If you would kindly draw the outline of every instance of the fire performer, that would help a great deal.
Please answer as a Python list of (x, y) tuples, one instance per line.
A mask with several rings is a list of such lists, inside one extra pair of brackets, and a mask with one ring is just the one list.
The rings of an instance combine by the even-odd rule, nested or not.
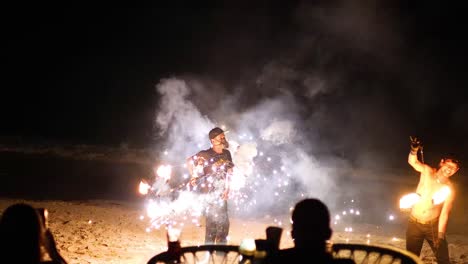
[(191, 176), (190, 183), (192, 190), (206, 194), (208, 198), (207, 205), (205, 212), (205, 244), (226, 244), (229, 231), (230, 223), (228, 216), (228, 212), (227, 201), (229, 193), (229, 179), (234, 165), (232, 159), (230, 151), (228, 150), (229, 144), (225, 136), (225, 131), (218, 127), (214, 127), (208, 134), (212, 147), (201, 151), (187, 159), (187, 167)]
[[(449, 216), (454, 200), (455, 195), (453, 186), (450, 177), (454, 175), (459, 169), (459, 161), (452, 157), (446, 157), (440, 160), (439, 168), (434, 168), (418, 160), (418, 151), (422, 150), (422, 145), (419, 139), (415, 137), (410, 137), (411, 145), (411, 150), (408, 157), (408, 162), (416, 171), (420, 173), (420, 177), (416, 192), (420, 198), (411, 209), (406, 232), (406, 249), (414, 253), (419, 256), (421, 251), (424, 240), (428, 242), (439, 264), (450, 263), (449, 257), (448, 246), (446, 239), (446, 233)], [(444, 198), (437, 197), (443, 194)]]

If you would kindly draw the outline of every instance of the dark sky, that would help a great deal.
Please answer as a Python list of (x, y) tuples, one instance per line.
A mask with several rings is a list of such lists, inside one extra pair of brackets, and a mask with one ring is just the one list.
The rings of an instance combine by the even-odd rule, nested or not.
[[(407, 136), (417, 134), (440, 152), (452, 151), (463, 155), (468, 127), (465, 121), (468, 110), (466, 99), (466, 29), (462, 26), (466, 16), (460, 7), (424, 1), (364, 1), (359, 4), (349, 1), (256, 1), (255, 6), (247, 1), (207, 1), (207, 7), (179, 4), (149, 6), (89, 4), (11, 4), (1, 9), (1, 40), (2, 76), (0, 137), (116, 145), (126, 142), (140, 147), (156, 139), (155, 120), (160, 100), (155, 88), (162, 78), (172, 77), (209, 79), (221, 83), (223, 87), (210, 91), (220, 96), (238, 94), (239, 102), (234, 109), (249, 109), (264, 98), (273, 98), (278, 94), (270, 89), (271, 85), (286, 85), (300, 106), (299, 112), (305, 126), (313, 122), (308, 118), (319, 113), (323, 122), (317, 132), (323, 141), (331, 145), (351, 141), (346, 148), (352, 148), (360, 141), (370, 142), (374, 148), (407, 148)], [(307, 80), (318, 85), (324, 81), (328, 84), (312, 101), (302, 88)], [(208, 115), (213, 108), (210, 104), (199, 104), (201, 113)], [(278, 76), (272, 69), (282, 68), (285, 75)]]

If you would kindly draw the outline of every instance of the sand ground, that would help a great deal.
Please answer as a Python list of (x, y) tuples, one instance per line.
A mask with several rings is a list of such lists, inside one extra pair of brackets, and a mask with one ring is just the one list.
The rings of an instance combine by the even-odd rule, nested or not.
[[(148, 222), (140, 216), (145, 215), (142, 204), (105, 200), (79, 201), (63, 201), (55, 200), (45, 201), (0, 199), (0, 210), (2, 211), (8, 206), (17, 202), (26, 202), (38, 207), (48, 208), (49, 214), (49, 226), (55, 237), (60, 252), (70, 264), (106, 264), (115, 263), (124, 264), (145, 263), (154, 255), (166, 250), (166, 231), (162, 228), (147, 232)], [(359, 224), (353, 223), (353, 231), (342, 231), (342, 226), (335, 226), (332, 242), (366, 243), (388, 245), (405, 248), (404, 230), (397, 227), (385, 227), (366, 224)], [(279, 221), (280, 217), (266, 216), (260, 219), (243, 219), (232, 217), (231, 222), (229, 244), (239, 244), (243, 238), (265, 238), (265, 228), (288, 220), (284, 219)], [(455, 234), (448, 234), (449, 249), (453, 263), (468, 263), (468, 237)], [(187, 224), (182, 231), (181, 238), (182, 246), (203, 244), (204, 235), (203, 219), (200, 226)], [(288, 224), (283, 224), (283, 231), (280, 248), (292, 246)], [(429, 248), (425, 245), (421, 256), (425, 263), (433, 263), (434, 259)]]

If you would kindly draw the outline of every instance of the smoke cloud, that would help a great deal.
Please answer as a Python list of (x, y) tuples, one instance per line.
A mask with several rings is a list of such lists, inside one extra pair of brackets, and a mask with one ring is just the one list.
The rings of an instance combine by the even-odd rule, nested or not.
[[(292, 22), (287, 29), (295, 29), (296, 35), (287, 46), (273, 47), (277, 51), (256, 68), (250, 67), (250, 72), (240, 81), (225, 80), (216, 76), (181, 75), (161, 80), (157, 85), (160, 103), (155, 121), (167, 153), (160, 158), (176, 164), (183, 164), (186, 158), (203, 149), (209, 148), (208, 131), (216, 125), (230, 131), (227, 135), (237, 168), (245, 181), (244, 189), (246, 204), (242, 213), (252, 214), (277, 210), (287, 213), (287, 209), (300, 199), (307, 197), (316, 197), (322, 199), (333, 209), (339, 208), (344, 202), (352, 199), (366, 201), (366, 187), (354, 188), (351, 184), (357, 178), (361, 180), (379, 169), (384, 172), (374, 174), (373, 184), (395, 176), (388, 169), (395, 165), (404, 163), (407, 141), (395, 147), (395, 140), (407, 140), (406, 120), (401, 114), (401, 109), (392, 108), (392, 94), (400, 91), (386, 89), (402, 80), (395, 77), (394, 66), (402, 62), (399, 28), (390, 18), (376, 14), (376, 6), (359, 7), (351, 5), (350, 0), (321, 7), (301, 2), (293, 11)], [(368, 173), (361, 177), (355, 171), (367, 167)], [(391, 128), (399, 123), (399, 129)]]
[[(215, 126), (220, 126), (229, 131), (226, 135), (230, 143), (230, 148), (236, 167), (236, 174), (242, 184), (236, 188), (241, 194), (235, 203), (240, 210), (235, 211), (240, 214), (255, 214), (268, 212), (272, 210), (280, 211), (291, 206), (304, 196), (318, 197), (332, 204), (336, 204), (335, 198), (326, 194), (337, 192), (337, 172), (348, 166), (342, 158), (339, 170), (332, 164), (321, 163), (320, 158), (314, 155), (312, 151), (315, 143), (309, 139), (308, 135), (303, 133), (303, 126), (299, 111), (298, 104), (290, 93), (286, 91), (280, 91), (277, 97), (261, 100), (258, 104), (243, 111), (229, 109), (225, 106), (213, 112), (212, 118), (220, 121), (212, 121), (208, 116), (203, 114), (190, 99), (197, 90), (191, 87), (191, 82), (175, 78), (161, 80), (156, 89), (161, 96), (161, 104), (156, 117), (159, 132), (166, 139), (164, 153), (160, 158), (175, 165), (181, 165), (179, 178), (176, 182), (183, 182), (184, 166), (185, 159), (203, 149), (209, 148), (208, 131)], [(234, 102), (237, 95), (232, 95), (222, 100)], [(200, 90), (200, 80), (195, 83), (199, 92), (205, 92), (209, 87)]]

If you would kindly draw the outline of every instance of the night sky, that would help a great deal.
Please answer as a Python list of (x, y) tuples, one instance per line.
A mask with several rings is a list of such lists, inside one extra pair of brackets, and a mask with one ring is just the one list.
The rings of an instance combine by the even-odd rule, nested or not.
[(254, 5), (247, 1), (208, 1), (206, 7), (184, 4), (135, 6), (130, 4), (66, 4), (58, 5), (46, 3), (12, 4), (1, 7), (1, 55), (3, 68), (1, 76), (0, 137), (6, 140), (21, 138), (27, 141), (48, 141), (81, 144), (118, 145), (124, 142), (137, 147), (144, 147), (168, 136), (160, 131), (156, 118), (162, 99), (156, 88), (163, 78), (197, 81), (204, 89), (195, 89), (188, 97), (203, 115), (213, 119), (223, 98), (232, 97), (237, 100), (229, 106), (231, 112), (242, 112), (254, 108), (263, 101), (287, 94), (295, 112), (302, 138), (311, 138), (320, 144), (317, 151), (345, 155), (362, 152), (393, 156), (400, 163), (408, 151), (408, 135), (419, 135), (425, 143), (427, 153), (437, 159), (439, 154), (450, 152), (466, 158), (468, 124), (466, 120), (468, 109), (466, 98), (466, 30), (463, 25), (466, 15), (459, 6), (423, 1), (358, 1), (271, 1), (259, 1)]

